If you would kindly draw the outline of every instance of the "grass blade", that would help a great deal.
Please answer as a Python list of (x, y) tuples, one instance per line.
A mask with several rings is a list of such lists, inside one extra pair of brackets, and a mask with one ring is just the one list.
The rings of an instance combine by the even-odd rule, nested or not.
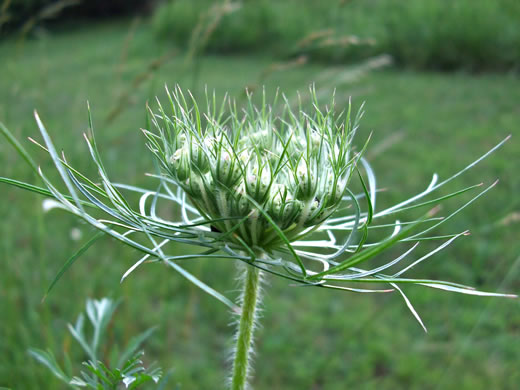
[(92, 245), (100, 238), (104, 235), (104, 231), (99, 231), (93, 236), (68, 259), (60, 269), (51, 283), (48, 288), (43, 298), (42, 299), (42, 303), (48, 295), (55, 285), (63, 275), (81, 255), (85, 253), (90, 247)]
[(78, 196), (76, 192), (58, 155), (50, 137), (45, 128), (38, 115), (35, 110), (34, 114), (37, 124), (47, 146), (50, 155), (58, 171), (77, 207), (83, 214), (84, 211)]
[(2, 122), (0, 122), (0, 131), (8, 141), (16, 150), (20, 155), (31, 167), (36, 174), (38, 174), (37, 164), (34, 161), (26, 150), (12, 134)]

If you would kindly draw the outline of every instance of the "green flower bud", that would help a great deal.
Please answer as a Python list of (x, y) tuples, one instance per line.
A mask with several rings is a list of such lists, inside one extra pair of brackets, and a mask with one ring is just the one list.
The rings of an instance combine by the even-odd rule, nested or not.
[(342, 199), (345, 193), (347, 186), (347, 180), (345, 179), (338, 179), (335, 186), (333, 187), (329, 187), (329, 193), (331, 197), (331, 202), (335, 204), (338, 204)]
[(245, 187), (248, 195), (250, 196), (258, 202), (262, 203), (267, 195), (270, 185), (270, 179), (271, 179), (269, 166), (264, 167), (260, 174), (259, 172), (258, 163), (255, 162), (250, 169), (251, 173), (246, 177), (245, 183)]
[(293, 223), (301, 211), (302, 203), (298, 200), (294, 198), (284, 185), (277, 185), (272, 196), (272, 200), (270, 204), (269, 212), (273, 219), (280, 225), (282, 229), (285, 229)]
[(231, 213), (235, 216), (244, 216), (248, 215), (251, 210), (251, 205), (246, 195), (246, 190), (244, 184), (245, 183), (241, 183), (237, 189), (234, 197), (232, 209)]
[(183, 182), (189, 177), (190, 173), (189, 152), (186, 147), (182, 147), (175, 152), (170, 158), (170, 166), (172, 171), (179, 181)]
[(209, 160), (205, 150), (203, 148), (198, 142), (194, 141), (191, 145), (190, 149), (191, 157), (191, 163), (194, 170), (199, 172), (203, 174), (208, 172), (210, 167)]
[(313, 172), (310, 172), (306, 161), (301, 159), (296, 170), (295, 176), (296, 188), (296, 198), (300, 200), (307, 200), (312, 199), (316, 192), (317, 186), (315, 175)]
[(186, 181), (185, 189), (189, 196), (197, 200), (204, 199), (207, 195), (211, 187), (212, 181), (212, 177), (208, 174), (202, 175), (202, 176), (198, 174), (192, 173)]
[(304, 222), (304, 226), (312, 226), (320, 223), (330, 215), (334, 211), (335, 207), (326, 208), (328, 202), (327, 195), (325, 197), (321, 199), (317, 197), (310, 203), (309, 208), (308, 216)]
[(213, 174), (216, 184), (219, 184), (227, 188), (231, 188), (235, 186), (238, 182), (241, 176), (241, 170), (239, 166), (240, 162), (236, 158), (235, 156), (224, 150), (219, 153), (217, 162), (213, 170)]

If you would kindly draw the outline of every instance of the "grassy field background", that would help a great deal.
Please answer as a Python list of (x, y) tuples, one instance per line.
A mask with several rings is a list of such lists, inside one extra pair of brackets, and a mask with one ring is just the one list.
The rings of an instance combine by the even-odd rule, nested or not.
[[(510, 133), (514, 136), (502, 149), (469, 172), (444, 191), (501, 178), (497, 188), (438, 231), (442, 234), (471, 229), (471, 234), (414, 271), (414, 275), (443, 278), (494, 291), (520, 292), (519, 198), (520, 186), (519, 166), (520, 82), (517, 75), (499, 74), (484, 75), (417, 73), (378, 66), (376, 61), (347, 66), (321, 64), (281, 66), (268, 56), (205, 56), (192, 63), (179, 51), (155, 41), (146, 23), (136, 24), (129, 21), (93, 26), (19, 42), (12, 40), (0, 42), (0, 120), (23, 141), (28, 136), (39, 137), (31, 111), (37, 109), (59, 148), (63, 148), (72, 164), (95, 176), (82, 135), (87, 127), (86, 101), (90, 100), (100, 148), (112, 178), (129, 184), (152, 185), (143, 174), (154, 169), (139, 128), (145, 126), (145, 104), (156, 96), (164, 98), (164, 83), (190, 88), (200, 97), (206, 87), (243, 99), (245, 87), (265, 85), (269, 94), (279, 87), (291, 98), (314, 82), (325, 99), (337, 88), (337, 101), (345, 105), (351, 95), (355, 107), (367, 101), (359, 141), (375, 131), (368, 156), (378, 175), (379, 186), (387, 189), (380, 198), (380, 207), (422, 190), (435, 172), (445, 178), (488, 150)], [(123, 298), (109, 337), (119, 343), (153, 325), (160, 326), (146, 346), (146, 358), (174, 371), (173, 381), (185, 389), (222, 389), (227, 370), (226, 355), (232, 330), (227, 309), (160, 264), (144, 266), (121, 285), (120, 277), (139, 255), (105, 238), (89, 250), (63, 278), (43, 304), (42, 295), (62, 264), (94, 232), (71, 217), (55, 210), (44, 214), (40, 197), (2, 185), (0, 252), (0, 385), (16, 389), (61, 388), (48, 372), (27, 355), (27, 347), (50, 348), (58, 354), (65, 349), (78, 359), (84, 359), (66, 332), (66, 323), (74, 320), (87, 297)], [(291, 287), (284, 281), (271, 279), (265, 286), (263, 325), (258, 334), (255, 389), (516, 389), (520, 380), (520, 301), (460, 296), (427, 289), (406, 289), (430, 330), (426, 335), (414, 320), (397, 294), (371, 296)], [(188, 268), (218, 290), (234, 296), (236, 287), (231, 263), (195, 262)], [(0, 175), (35, 183), (32, 172), (3, 139), (0, 143)], [(46, 173), (52, 174), (52, 164), (41, 151), (24, 141)], [(79, 229), (83, 237), (79, 242), (71, 238), (71, 229)]]

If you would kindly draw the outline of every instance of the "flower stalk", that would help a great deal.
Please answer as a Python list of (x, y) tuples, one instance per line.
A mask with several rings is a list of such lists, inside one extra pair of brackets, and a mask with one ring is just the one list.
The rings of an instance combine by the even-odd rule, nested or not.
[(260, 271), (255, 267), (245, 267), (242, 278), (243, 280), (243, 289), (241, 299), (242, 303), (236, 338), (236, 345), (234, 351), (233, 365), (231, 383), (231, 390), (243, 390), (247, 389), (251, 366), (250, 361), (252, 355), (253, 341), (253, 334), (256, 327), (257, 312), (261, 297), (260, 285), (262, 276)]

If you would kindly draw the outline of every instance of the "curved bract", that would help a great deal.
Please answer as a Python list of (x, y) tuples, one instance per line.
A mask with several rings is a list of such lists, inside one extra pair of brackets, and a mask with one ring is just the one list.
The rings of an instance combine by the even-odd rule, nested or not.
[[(5, 178), (0, 181), (52, 197), (66, 210), (84, 220), (97, 229), (142, 252), (143, 256), (124, 274), (123, 279), (145, 261), (158, 261), (167, 264), (208, 293), (235, 310), (240, 310), (229, 299), (186, 271), (180, 264), (198, 258), (236, 260), (299, 284), (358, 292), (387, 292), (397, 290), (420, 323), (420, 319), (401, 289), (402, 284), (413, 284), (472, 295), (514, 297), (514, 295), (483, 292), (452, 282), (405, 277), (407, 271), (446, 247), (468, 231), (433, 237), (430, 233), (491, 189), (495, 183), (483, 188), (478, 184), (449, 194), (435, 195), (440, 188), (485, 158), (504, 143), (505, 139), (484, 155), (446, 180), (439, 181), (436, 174), (425, 190), (387, 209), (376, 210), (376, 177), (369, 164), (363, 157), (364, 146), (356, 151), (352, 143), (362, 113), (351, 119), (350, 107), (341, 115), (335, 116), (333, 99), (326, 110), (319, 110), (316, 98), (310, 112), (292, 108), (286, 100), (280, 116), (264, 101), (258, 110), (251, 102), (243, 112), (229, 98), (218, 104), (214, 96), (208, 98), (206, 113), (202, 113), (191, 95), (187, 99), (178, 88), (168, 94), (168, 115), (160, 104), (150, 118), (155, 130), (144, 130), (149, 148), (157, 158), (162, 171), (150, 175), (157, 179), (157, 188), (147, 189), (113, 182), (102, 163), (92, 131), (85, 139), (100, 178), (91, 180), (68, 164), (64, 155), (58, 155), (44, 126), (36, 115), (37, 122), (45, 144), (40, 146), (47, 150), (63, 180), (67, 191), (62, 191), (38, 169), (38, 174), (46, 185), (42, 188)], [(435, 215), (436, 204), (470, 191), (477, 191), (473, 198), (447, 216)], [(403, 248), (402, 254), (377, 267), (367, 265), (369, 261), (400, 242)], [(158, 211), (162, 202), (175, 202), (181, 210), (182, 221), (171, 221), (161, 217)], [(36, 171), (36, 165), (25, 150), (2, 124), (0, 130)], [(413, 258), (415, 249), (425, 240), (441, 242), (437, 248), (422, 256)], [(201, 249), (200, 253), (179, 255), (173, 250), (172, 243), (190, 244)], [(415, 208), (424, 208), (424, 216), (416, 220), (399, 220), (398, 215)], [(124, 197), (125, 191), (140, 194), (139, 204), (133, 208)], [(376, 229), (388, 232), (382, 240), (372, 241), (370, 231)], [(363, 190), (358, 195), (351, 190), (352, 180), (358, 180)], [(105, 218), (95, 217), (92, 209), (104, 211)], [(366, 288), (373, 283), (385, 285), (389, 288)]]

